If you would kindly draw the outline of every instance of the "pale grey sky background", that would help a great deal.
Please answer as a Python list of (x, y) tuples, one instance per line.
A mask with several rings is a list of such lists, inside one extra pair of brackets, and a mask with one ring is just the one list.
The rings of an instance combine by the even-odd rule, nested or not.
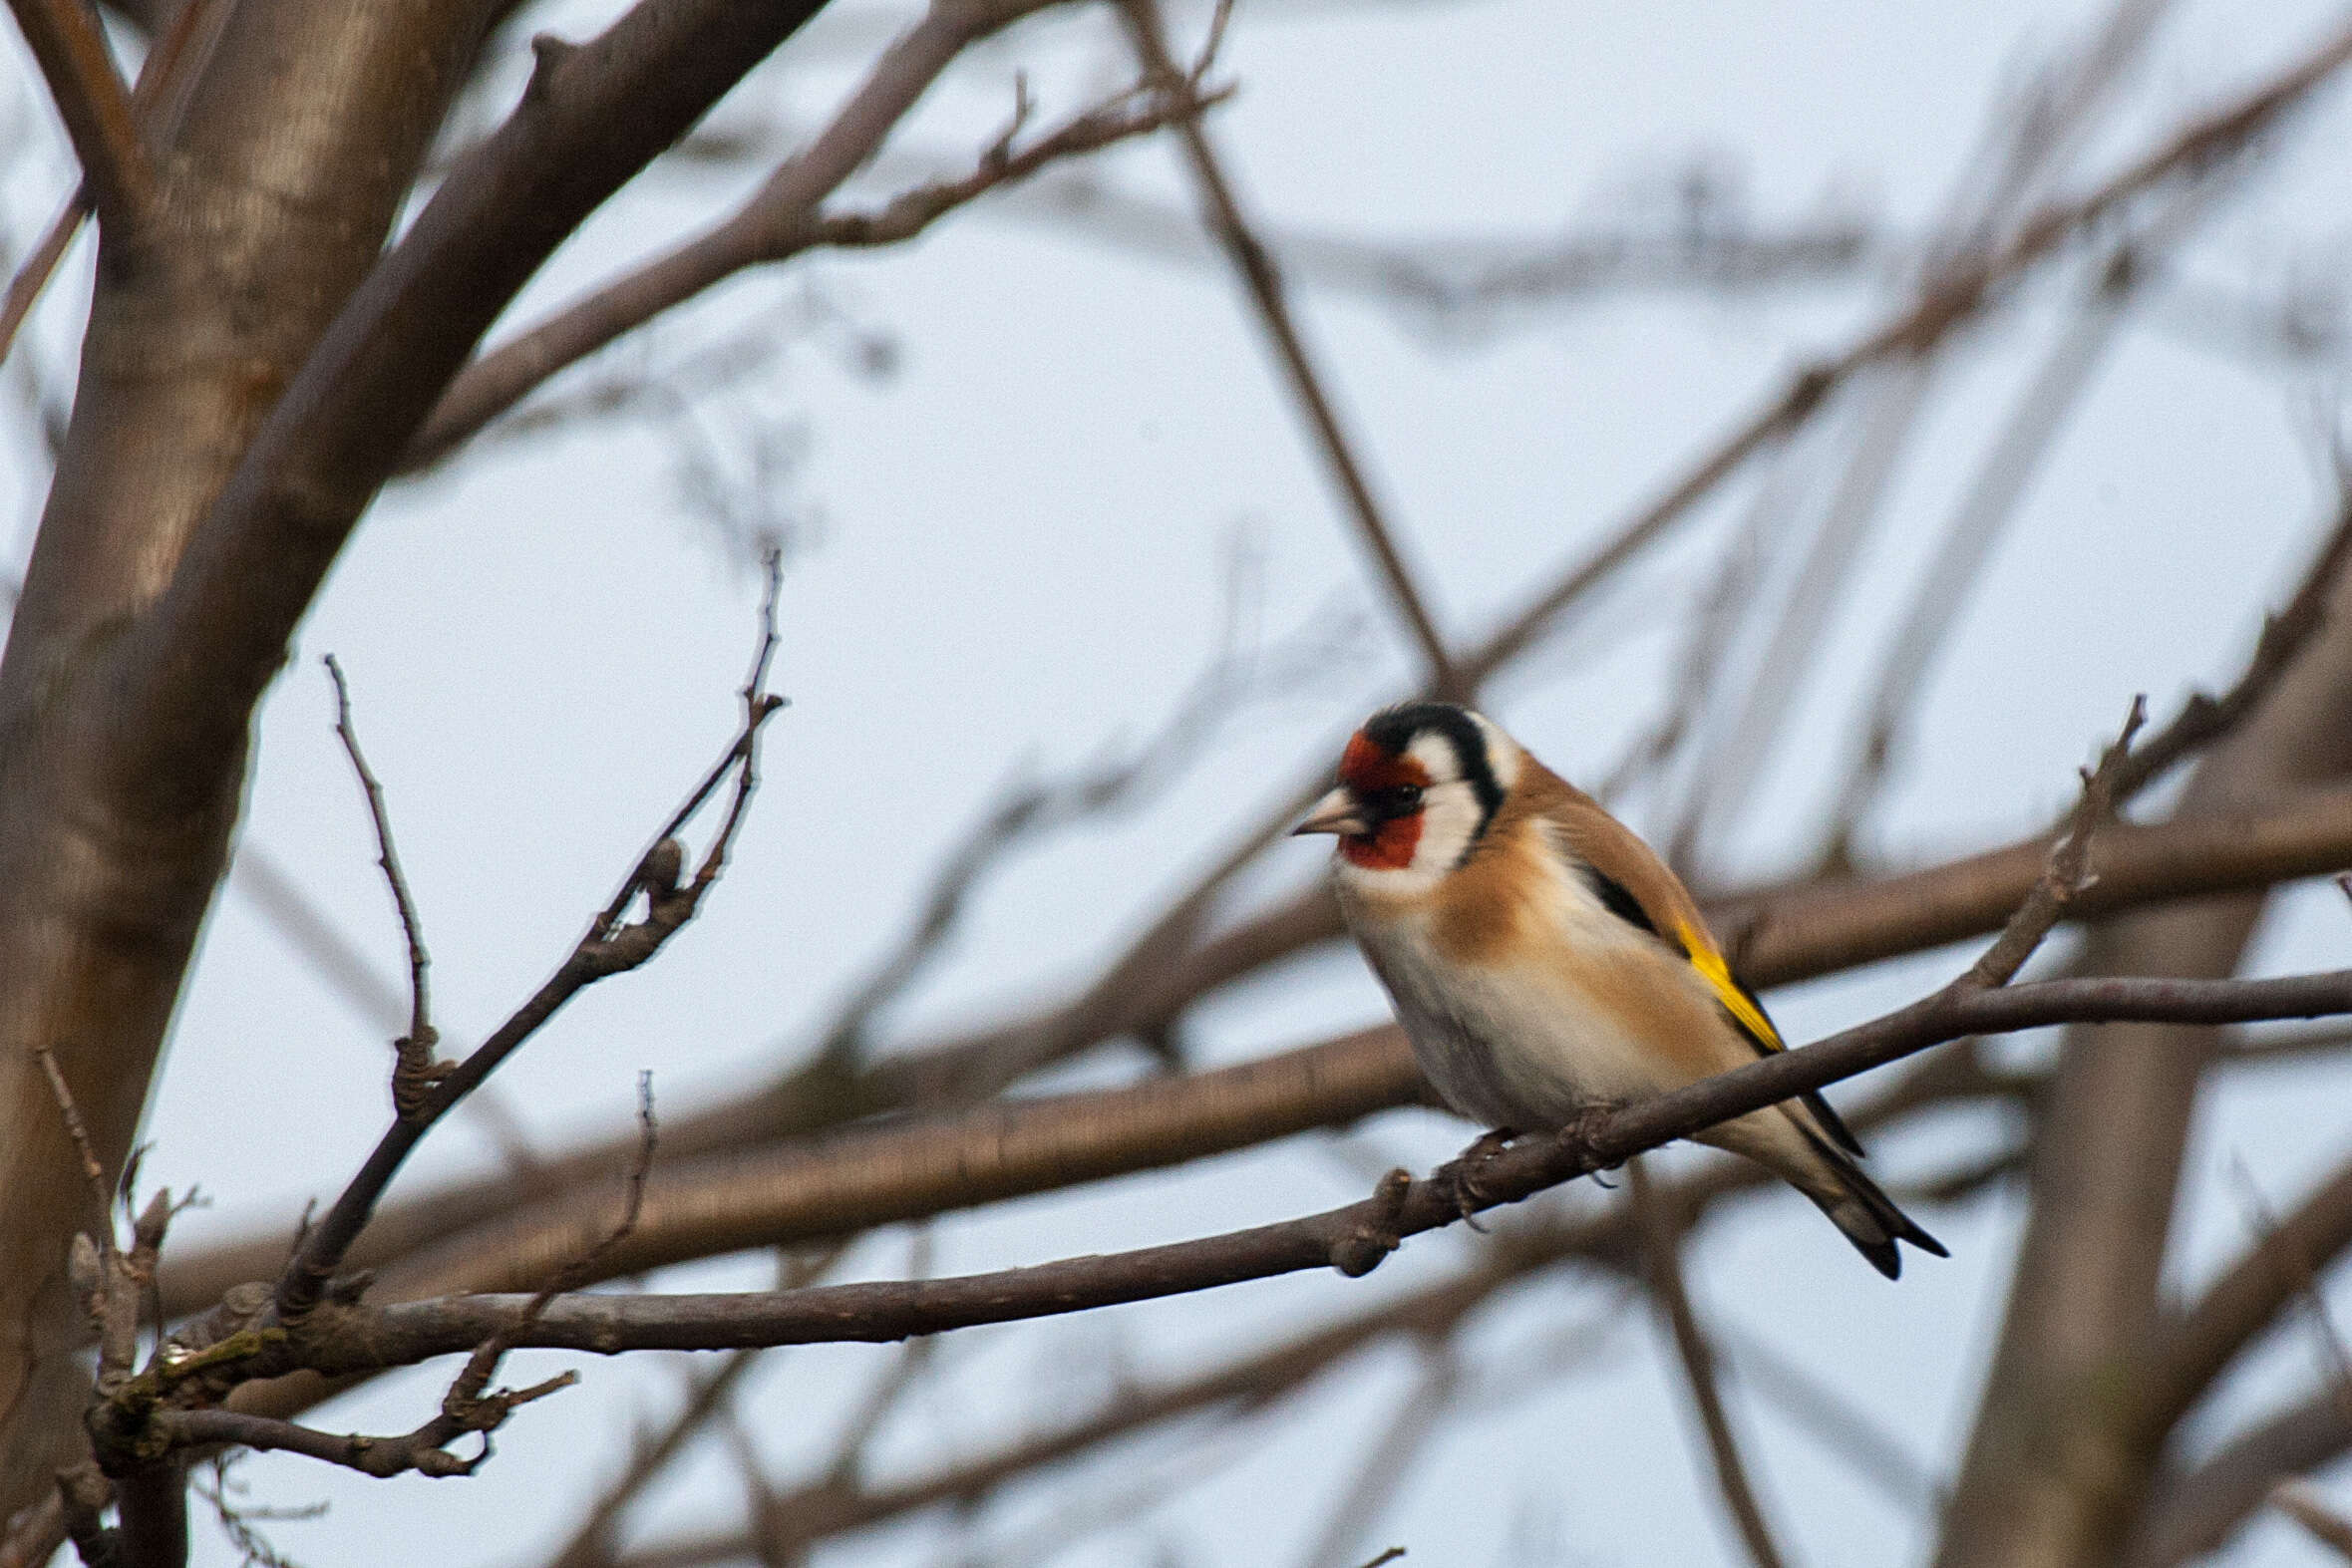
[[(809, 260), (728, 286), (581, 378), (774, 334), (773, 360), (688, 416), (709, 459), (791, 527), (777, 686), (789, 695), (740, 856), (700, 922), (649, 970), (590, 993), (500, 1077), (503, 1098), (547, 1144), (627, 1117), (641, 1068), (674, 1109), (777, 1070), (893, 936), (940, 856), (1013, 769), (1064, 770), (1153, 732), (1210, 656), (1235, 538), (1262, 564), (1259, 622), (1271, 637), (1344, 607), (1364, 624), (1307, 684), (1238, 713), (1149, 810), (1060, 837), (992, 881), (946, 965), (889, 1020), (892, 1039), (1018, 1006), (1086, 974), (1411, 668), (1225, 273), (1109, 241), (1019, 198), (977, 204), (911, 248)], [(340, 655), (427, 921), (444, 1034), (474, 1038), (537, 983), (732, 728), (758, 582), (680, 483), (680, 422), (641, 419), (504, 446), (387, 494), (341, 562), (264, 714), (246, 832), (394, 976), (399, 946), (317, 656)], [(1213, 128), (1268, 226), (1393, 242), (1522, 240), (1643, 220), (1700, 166), (1763, 228), (1837, 215), (1900, 245), (1932, 223), (2002, 94), (2098, 21), (2097, 5), (1240, 0), (1222, 72), (1241, 89)], [(2210, 328), (2211, 304), (2340, 285), (2352, 220), (2342, 90), (2295, 120), (2254, 180), (2210, 210), (2157, 300), (2128, 324), (1961, 618), (1866, 849), (1898, 861), (1999, 840), (2047, 819), (2138, 690), (2167, 713), (2189, 683), (2226, 681), (2304, 561), (2329, 502), (2312, 433), (2340, 407), (2341, 358), (2290, 364)], [(1648, 288), (1511, 312), (1447, 336), (1405, 311), (1301, 278), (1297, 300), (1447, 629), (1481, 633), (1666, 481), (1809, 355), (1838, 347), (1897, 298), (1889, 270), (1743, 296)], [(1610, 1281), (1551, 1273), (1484, 1315), (1469, 1340), (1488, 1369), (1570, 1346), (1584, 1370), (1472, 1405), (1448, 1423), (1352, 1560), (1401, 1543), (1415, 1565), (1737, 1563), (1649, 1321)], [(1294, 1564), (1418, 1372), (1393, 1352), (1353, 1366), (1265, 1426), (1160, 1433), (954, 1521), (929, 1517), (823, 1552), (824, 1564)], [(233, 889), (213, 916), (149, 1126), (148, 1178), (211, 1193), (181, 1239), (241, 1233), (339, 1185), (381, 1126), (385, 1048)], [(1831, 1381), (1945, 1476), (2002, 1300), (2017, 1211), (2001, 1199), (1922, 1216), (1955, 1253), (1882, 1283), (1792, 1193), (1730, 1205), (1695, 1241), (1691, 1282), (1737, 1370), (1753, 1344)], [(2083, 269), (2062, 263), (1937, 366), (1926, 411), (1754, 798), (1706, 846), (1717, 880), (1784, 870), (1817, 839), (1888, 627), (2018, 383), (2082, 305)], [(333, 1507), (271, 1533), (298, 1562), (502, 1567), (535, 1562), (679, 1387), (675, 1364), (585, 1363), (585, 1386), (520, 1413), (475, 1480), (371, 1483), (290, 1460), (243, 1464), (256, 1501)], [(1320, 1275), (943, 1341), (940, 1383), (885, 1431), (876, 1462), (914, 1466), (1084, 1403), (1123, 1375), (1180, 1370), (1434, 1277), (1465, 1241), (1421, 1239), (1363, 1283)], [(1380, 1160), (1436, 1161), (1472, 1129), (1417, 1111), (1325, 1138), (987, 1210), (937, 1226), (934, 1268), (964, 1271), (1221, 1230), (1357, 1196)], [(1753, 494), (1742, 482), (1648, 555), (1595, 612), (1498, 682), (1488, 709), (1570, 778), (1596, 781), (1657, 710), (1689, 612)], [(2182, 3), (2057, 189), (2071, 192), (2341, 24), (2334, 5)], [(2185, 1237), (2190, 1278), (2243, 1240), (2232, 1158), (2280, 1202), (2343, 1152), (2347, 1078), (2331, 1063), (2233, 1076), (2199, 1127)], [(1732, 1396), (1773, 1517), (1798, 1561), (1827, 1568), (1917, 1560), (1927, 1527), (1739, 1383)], [(1125, 75), (1107, 12), (1025, 24), (960, 68), (893, 143), (893, 157), (960, 165), (995, 133), (1024, 68), (1050, 114)], [(1204, 1062), (1242, 1059), (1386, 1016), (1352, 951), (1289, 966), (1202, 1009), (1192, 1042)], [(517, 307), (523, 321), (728, 207), (750, 174), (653, 172), (567, 248)], [(722, 125), (816, 124), (908, 9), (843, 0), (722, 108)], [(776, 1354), (742, 1404), (776, 1471), (814, 1463), (889, 1352), (852, 1347)], [(65, 189), (64, 154), (15, 55), (0, 205), (19, 248)], [(1769, 998), (1787, 1035), (1808, 1039), (1919, 994), (1961, 960), (1941, 953)], [(2267, 971), (2341, 964), (2352, 912), (2324, 887), (2281, 900), (2258, 957)], [(740, 1503), (724, 1445), (707, 1441), (640, 1517), (640, 1537), (733, 1516)], [(321, 1417), (336, 1428), (408, 1428), (447, 1381), (438, 1368), (380, 1382)], [(2236, 1416), (2309, 1383), (2314, 1348), (2292, 1338), (2266, 1348), (2219, 1404)], [(1882, 1175), (1926, 1172), (1988, 1133), (1956, 1114), (1875, 1149)], [(1087, 165), (1109, 188), (1184, 205), (1170, 149), (1154, 143)], [(45, 376), (69, 376), (79, 274), (39, 316), (29, 347)], [(487, 1167), (492, 1149), (466, 1122), (431, 1143), (408, 1181)], [(2259, 1523), (2226, 1560), (2270, 1568), (2322, 1559), (2288, 1528)], [(1053, 1552), (1025, 1532), (1095, 1502), (1117, 1522)], [(1283, 844), (1249, 885), (1262, 896), (1317, 872), (1318, 847)], [(768, 1264), (750, 1259), (661, 1275), (660, 1287), (756, 1285)], [(6, 459), (20, 556), (39, 489), (22, 447)], [(907, 1238), (861, 1245), (851, 1273), (903, 1271)], [(1848, 426), (1834, 423), (1790, 461), (1836, 462)], [(1637, 826), (1668, 826), (1673, 791), (1629, 803)], [(609, 9), (580, 5), (543, 24), (578, 37)], [(1223, 1459), (1164, 1498), (1155, 1478)], [(202, 1527), (199, 1564), (236, 1560)], [(1116, 1056), (1064, 1081), (1132, 1074)]]

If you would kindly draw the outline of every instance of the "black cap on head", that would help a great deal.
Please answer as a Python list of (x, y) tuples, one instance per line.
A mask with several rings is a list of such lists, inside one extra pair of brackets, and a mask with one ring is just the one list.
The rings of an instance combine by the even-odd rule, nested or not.
[(1445, 738), (1457, 759), (1463, 779), (1470, 784), (1481, 808), (1481, 829), (1500, 807), (1505, 793), (1494, 770), (1484, 730), (1469, 710), (1454, 704), (1420, 701), (1396, 705), (1375, 714), (1361, 727), (1365, 738), (1391, 756), (1403, 756), (1418, 737), (1433, 733)]

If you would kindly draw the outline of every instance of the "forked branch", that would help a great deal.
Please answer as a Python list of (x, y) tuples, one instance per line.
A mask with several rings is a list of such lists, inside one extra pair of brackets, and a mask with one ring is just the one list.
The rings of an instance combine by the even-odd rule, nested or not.
[[(471, 1055), (442, 1073), (398, 1112), (371, 1156), (323, 1219), (306, 1234), (273, 1293), (278, 1318), (297, 1322), (315, 1306), (397, 1170), (430, 1129), (580, 991), (600, 980), (640, 967), (693, 918), (708, 890), (718, 879), (757, 783), (757, 742), (762, 727), (785, 703), (764, 685), (777, 642), (776, 607), (780, 561), (771, 555), (757, 651), (742, 694), (744, 717), (734, 743), (682, 804), (549, 980)], [(720, 826), (691, 877), (681, 882), (686, 850), (676, 835), (731, 776), (735, 786)], [(645, 913), (625, 924), (624, 913), (641, 898)]]
[(83, 168), (91, 200), (104, 229), (121, 244), (139, 244), (157, 206), (155, 167), (142, 139), (129, 95), (92, 8), (83, 0), (11, 0), (11, 9), (40, 68)]

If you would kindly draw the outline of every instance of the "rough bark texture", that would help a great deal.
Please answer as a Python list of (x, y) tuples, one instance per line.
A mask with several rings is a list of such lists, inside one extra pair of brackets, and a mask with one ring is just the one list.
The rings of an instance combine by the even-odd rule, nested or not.
[[(2161, 1327), (2159, 1291), (2184, 1148), (2215, 1038), (2211, 1029), (2112, 1024), (2070, 1031), (2030, 1172), (2031, 1214), (1994, 1363), (1949, 1512), (1941, 1568), (2081, 1568), (2114, 1561), (2142, 1501), (2162, 1446), (2135, 1416), (2141, 1377)], [(2283, 790), (2341, 780), (2352, 768), (2352, 575), (2338, 579), (2327, 629), (2249, 722), (2199, 764), (2179, 805), (2179, 817), (2226, 816)], [(2205, 899), (2121, 917), (2097, 931), (2081, 963), (2086, 973), (2223, 976), (2235, 971), (2263, 904), (2251, 895)]]

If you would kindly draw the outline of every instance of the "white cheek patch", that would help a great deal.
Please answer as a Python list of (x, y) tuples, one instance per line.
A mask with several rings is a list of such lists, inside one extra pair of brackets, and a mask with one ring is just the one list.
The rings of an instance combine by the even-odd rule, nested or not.
[(1490, 768), (1500, 787), (1508, 795), (1516, 785), (1519, 779), (1522, 753), (1512, 740), (1484, 716), (1473, 713), (1471, 717), (1485, 741)]
[(1416, 846), (1413, 869), (1441, 875), (1454, 869), (1467, 853), (1480, 827), (1483, 813), (1472, 786), (1465, 781), (1433, 786), (1425, 792), (1422, 831)]

